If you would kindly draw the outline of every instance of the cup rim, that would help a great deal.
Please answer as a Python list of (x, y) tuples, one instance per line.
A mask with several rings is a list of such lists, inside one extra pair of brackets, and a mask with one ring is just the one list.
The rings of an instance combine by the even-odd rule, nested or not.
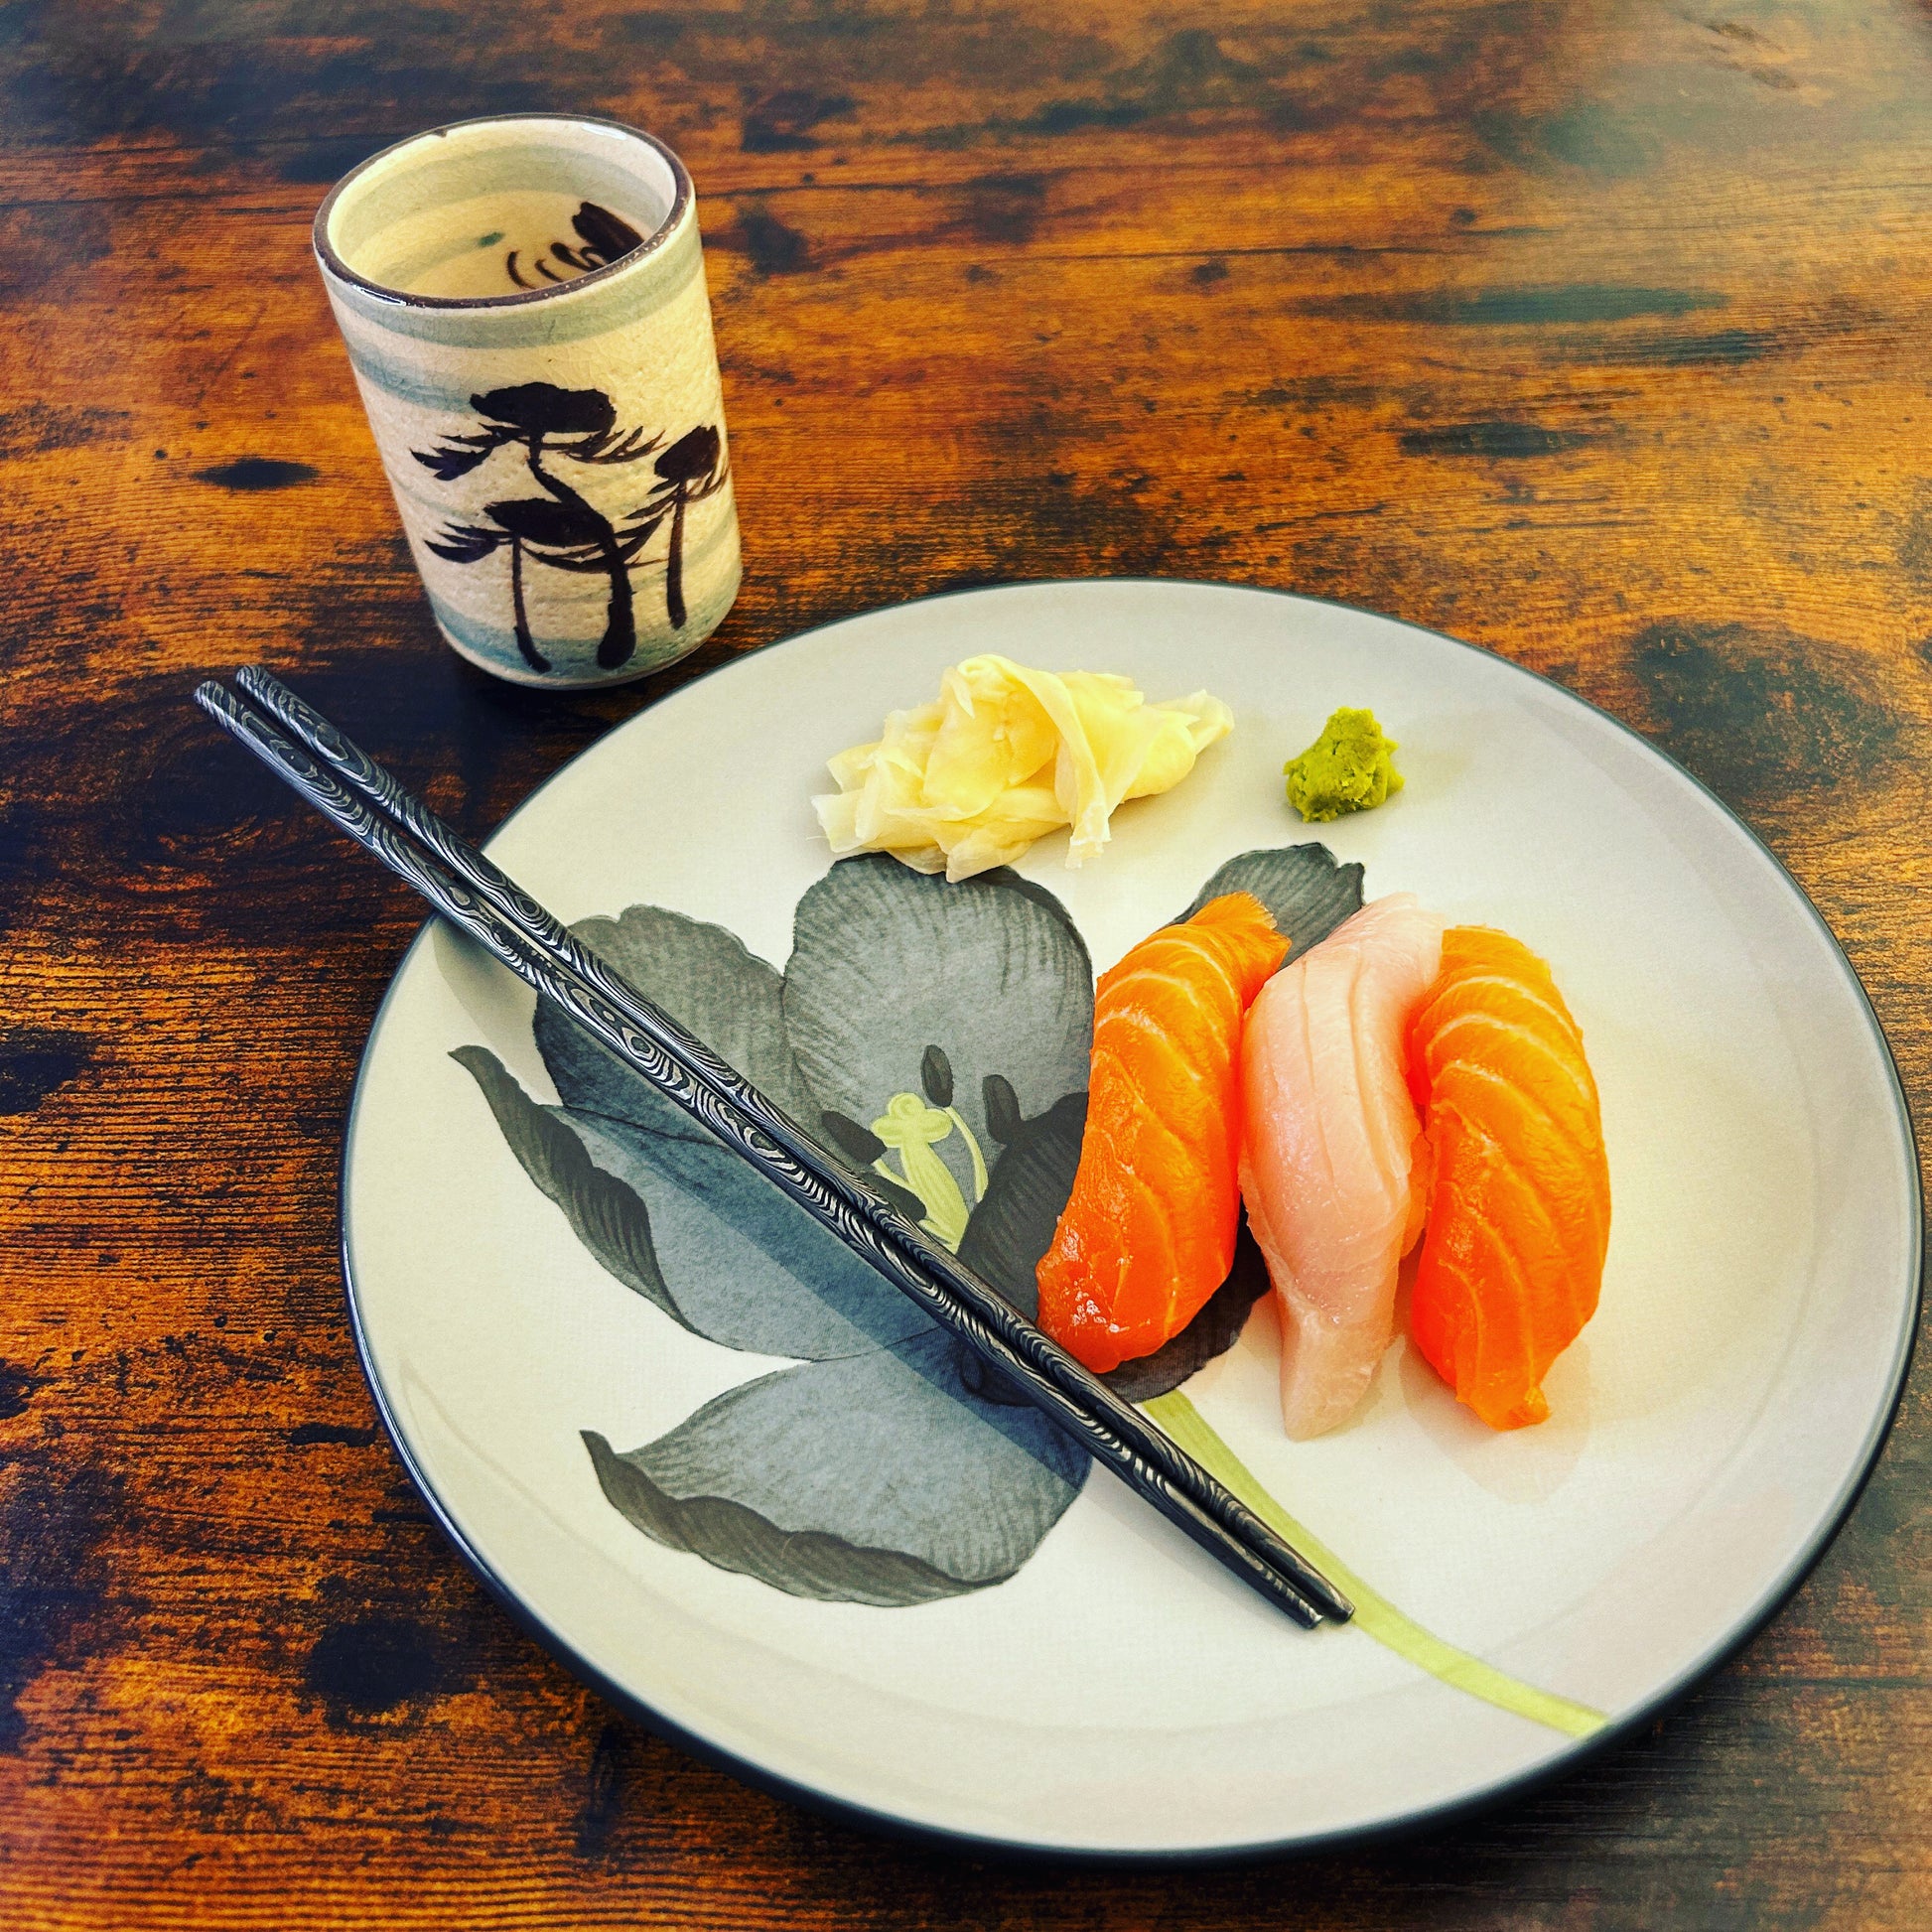
[[(695, 199), (690, 175), (676, 153), (658, 138), (627, 123), (602, 116), (534, 110), (473, 117), (424, 129), (394, 142), (356, 164), (332, 187), (319, 207), (312, 225), (312, 246), (325, 273), (398, 308), (463, 312), (513, 310), (565, 297), (634, 269), (648, 255), (664, 247)], [(477, 297), (439, 297), (416, 294), (367, 278), (348, 266), (328, 238), (329, 221), (338, 200), (358, 178), (404, 149), (467, 129), (530, 121), (561, 122), (616, 131), (654, 149), (671, 170), (674, 186), (673, 202), (662, 220), (649, 236), (615, 262), (565, 282), (512, 294)]]

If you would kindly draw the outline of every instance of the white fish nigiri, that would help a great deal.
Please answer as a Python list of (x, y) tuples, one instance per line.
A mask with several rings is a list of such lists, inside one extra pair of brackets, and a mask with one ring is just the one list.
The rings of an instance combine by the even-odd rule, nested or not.
[(1242, 1044), (1244, 1116), (1241, 1188), (1252, 1230), (1266, 1258), (1282, 1317), (1282, 1409), (1288, 1435), (1302, 1441), (1339, 1425), (1358, 1404), (1390, 1339), (1399, 1262), (1422, 1230), (1429, 1176), (1416, 1168), (1426, 1149), (1405, 1074), (1406, 1028), (1440, 970), (1445, 921), (1404, 893), (1374, 900), (1270, 980), (1247, 1014)]

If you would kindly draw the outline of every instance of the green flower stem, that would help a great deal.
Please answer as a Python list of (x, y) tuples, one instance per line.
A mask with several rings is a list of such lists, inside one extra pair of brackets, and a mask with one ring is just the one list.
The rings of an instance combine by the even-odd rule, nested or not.
[(973, 1168), (975, 1190), (975, 1204), (984, 1199), (988, 1188), (989, 1177), (981, 1147), (966, 1121), (956, 1108), (948, 1106), (944, 1111), (957, 1129), (969, 1152)]
[(1413, 1622), (1338, 1560), (1334, 1554), (1281, 1507), (1179, 1389), (1143, 1403), (1143, 1411), (1183, 1449), (1320, 1568), (1355, 1603), (1354, 1627), (1446, 1684), (1570, 1736), (1585, 1738), (1610, 1722), (1604, 1713), (1523, 1683), (1440, 1638)]

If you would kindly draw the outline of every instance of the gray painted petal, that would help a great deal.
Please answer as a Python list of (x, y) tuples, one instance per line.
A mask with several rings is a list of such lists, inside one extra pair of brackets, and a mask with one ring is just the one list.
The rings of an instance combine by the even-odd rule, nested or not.
[(1077, 1493), (1088, 1465), (1084, 1452), (1032, 1409), (999, 1408), (971, 1399), (958, 1381), (951, 1339), (936, 1333), (894, 1350), (787, 1370), (728, 1391), (658, 1441), (621, 1455), (594, 1433), (584, 1437), (608, 1499), (648, 1536), (801, 1596), (899, 1606), (995, 1585), (1017, 1573)]
[[(732, 932), (660, 907), (634, 904), (616, 919), (596, 917), (579, 921), (572, 929), (578, 937), (632, 981), (638, 989), (814, 1132), (818, 1111), (787, 1044), (781, 1010), (781, 978), (774, 968), (751, 954)], [(547, 1004), (538, 1005), (533, 1035), (562, 1100), (570, 1107), (679, 1134), (695, 1133), (687, 1115)]]
[(477, 1079), (512, 1152), (538, 1188), (560, 1208), (580, 1241), (607, 1271), (691, 1329), (727, 1347), (814, 1360), (854, 1354), (931, 1331), (930, 1318), (726, 1148), (693, 1126), (676, 1136), (534, 1102), (486, 1048), (466, 1045), (452, 1054)]
[(992, 1168), (987, 1195), (973, 1213), (958, 1256), (1031, 1320), (1037, 1314), (1036, 1265), (1046, 1250), (1070, 1193), (1077, 1167), (1086, 1110), (1086, 1094), (1068, 1094), (1041, 1117), (1023, 1122)]
[(591, 1162), (582, 1142), (559, 1118), (555, 1107), (540, 1107), (516, 1083), (516, 1076), (486, 1047), (458, 1047), (450, 1055), (480, 1086), (506, 1144), (525, 1173), (562, 1210), (572, 1230), (607, 1271), (689, 1328), (657, 1263), (657, 1244), (651, 1240), (651, 1215), (637, 1192)]
[[(956, 1105), (991, 1160), (983, 1095), (985, 1076), (998, 1073), (1012, 1083), (1024, 1114), (1035, 1117), (1088, 1083), (1094, 978), (1085, 945), (1056, 898), (1003, 868), (957, 884), (913, 872), (885, 854), (839, 861), (799, 901), (782, 1010), (792, 1049), (820, 1103), (868, 1126), (896, 1092), (922, 1093), (928, 1046), (939, 1046), (949, 1067)], [(939, 1150), (959, 1173), (952, 1141)]]
[(1362, 905), (1362, 867), (1359, 863), (1338, 866), (1326, 847), (1314, 841), (1287, 847), (1257, 850), (1235, 857), (1219, 868), (1180, 917), (1189, 917), (1212, 898), (1233, 892), (1250, 892), (1271, 911), (1280, 930), (1293, 942), (1284, 964), (1311, 948)]
[(642, 1197), (630, 1186), (594, 1165), (582, 1142), (558, 1112), (533, 1102), (495, 1056), (480, 1045), (465, 1045), (450, 1054), (476, 1078), (512, 1153), (536, 1186), (563, 1211), (577, 1237), (609, 1273), (686, 1325), (690, 1326), (665, 1282), (657, 1259), (649, 1215)]
[(813, 1360), (851, 1355), (931, 1331), (931, 1318), (737, 1155), (693, 1125), (675, 1136), (589, 1114), (565, 1113), (598, 1169), (618, 1177), (649, 1203), (656, 1255), (687, 1325), (727, 1347)]

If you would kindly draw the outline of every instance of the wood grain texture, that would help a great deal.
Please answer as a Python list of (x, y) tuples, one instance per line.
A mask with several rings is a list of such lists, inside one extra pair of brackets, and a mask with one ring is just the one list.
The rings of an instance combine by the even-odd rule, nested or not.
[(1768, 1630), (1646, 1734), (1508, 1808), (1408, 1842), (1274, 1865), (1166, 1876), (1004, 1866), (883, 1841), (757, 1794), (629, 1725), (540, 1653), (461, 1571), (380, 1436), (345, 1332), (335, 1244), (337, 1161), (359, 1041), (418, 913), (186, 709), (198, 676), (262, 657), (480, 832), (573, 751), (685, 676), (603, 696), (530, 694), (476, 676), (435, 640), (307, 250), (324, 184), (390, 138), (465, 113), (555, 105), (638, 121), (680, 149), (699, 186), (746, 537), (745, 593), (691, 671), (849, 611), (973, 582), (1104, 571), (1228, 578), (1339, 597), (1472, 638), (1549, 672), (1647, 731), (1747, 813), (1819, 901), (1871, 989), (1921, 1119), (1931, 1093), (1932, 285), (1932, 14), (1913, 0), (738, 0), (740, 4), (12, 0), (0, 5), (0, 1921), (27, 1927), (1919, 1927), (1932, 1920), (1932, 1403), (1922, 1362), (1885, 1457), (1839, 1544)]

